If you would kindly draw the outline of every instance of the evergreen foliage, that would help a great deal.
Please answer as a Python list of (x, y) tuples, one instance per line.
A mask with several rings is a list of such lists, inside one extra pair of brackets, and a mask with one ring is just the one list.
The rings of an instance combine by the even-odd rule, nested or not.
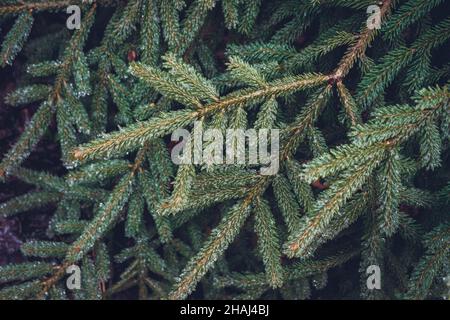
[[(16, 88), (3, 98), (9, 109), (38, 106), (21, 135), (0, 158), (0, 181), (7, 187), (19, 179), (31, 190), (0, 204), (0, 217), (25, 219), (40, 207), (52, 215), (46, 231), (21, 244), (25, 262), (0, 266), (0, 299), (102, 299), (132, 295), (141, 299), (240, 298), (304, 299), (313, 297), (367, 299), (448, 299), (448, 288), (442, 279), (450, 274), (449, 184), (450, 90), (450, 10), (448, 1), (404, 0), (363, 1), (349, 0), (120, 0), (70, 1), (81, 7), (81, 28), (69, 31), (65, 25), (67, 1), (0, 1), (1, 50), (0, 65), (8, 75), (21, 62)], [(256, 165), (174, 164), (170, 156), (174, 143), (169, 141), (171, 133), (180, 128), (193, 129), (194, 123), (224, 132), (229, 128), (280, 128), (280, 168), (276, 175), (261, 175)], [(44, 137), (58, 143), (61, 163), (45, 170), (26, 161)], [(66, 269), (76, 263), (82, 270), (82, 289), (71, 291), (65, 287)], [(378, 265), (382, 273), (382, 289), (370, 290), (366, 287), (367, 266)], [(366, 7), (380, 4), (381, 29), (367, 27)], [(58, 16), (53, 28), (44, 23)], [(340, 290), (326, 292), (332, 282)]]

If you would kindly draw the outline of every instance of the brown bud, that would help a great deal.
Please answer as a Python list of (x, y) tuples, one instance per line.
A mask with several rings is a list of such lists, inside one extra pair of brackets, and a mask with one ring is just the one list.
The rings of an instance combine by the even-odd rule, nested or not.
[(83, 152), (80, 150), (78, 149), (73, 152), (73, 157), (74, 159), (78, 159), (79, 160), (83, 158)]
[(128, 61), (131, 62), (136, 60), (137, 58), (137, 54), (135, 50), (130, 50), (127, 55)]

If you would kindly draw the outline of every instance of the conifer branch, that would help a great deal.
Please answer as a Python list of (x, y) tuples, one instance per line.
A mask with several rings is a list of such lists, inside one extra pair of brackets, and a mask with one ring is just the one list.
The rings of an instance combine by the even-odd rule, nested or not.
[[(367, 48), (374, 39), (378, 32), (374, 29), (365, 28), (359, 36), (358, 41), (349, 49), (341, 60), (337, 69), (333, 73), (333, 78), (338, 80), (344, 78), (352, 68), (355, 62), (363, 56)], [(383, 22), (390, 14), (394, 1), (388, 0), (384, 0), (382, 5), (380, 9), (380, 18)]]
[[(193, 111), (186, 110), (164, 113), (145, 122), (139, 122), (129, 126), (120, 131), (109, 134), (101, 138), (73, 150), (71, 154), (71, 159), (75, 161), (84, 161), (106, 157), (111, 157), (121, 155), (133, 150), (147, 141), (161, 137), (175, 130), (186, 126), (195, 121), (231, 107), (245, 106), (261, 99), (269, 97), (290, 94), (296, 91), (315, 86), (327, 80), (326, 76), (315, 74), (302, 75), (302, 76), (284, 79), (276, 81), (270, 85), (267, 89), (262, 89), (242, 92), (241, 95), (231, 95)], [(136, 66), (137, 70), (146, 75), (146, 70)]]
[(262, 178), (248, 195), (242, 200), (236, 203), (226, 214), (219, 225), (212, 232), (209, 238), (197, 255), (193, 257), (184, 269), (179, 280), (167, 298), (176, 300), (185, 298), (194, 288), (203, 276), (213, 265), (219, 257), (237, 235), (245, 221), (250, 213), (250, 207), (255, 198), (259, 196), (262, 191), (267, 187), (267, 183), (266, 179)]
[[(25, 12), (32, 12), (58, 10), (63, 10), (72, 5), (88, 5), (92, 4), (83, 0), (56, 0), (58, 1), (42, 2), (24, 2), (20, 1), (16, 4), (11, 4), (0, 6), (0, 15), (11, 14), (15, 14)], [(94, 0), (95, 4), (103, 6), (111, 6), (116, 5), (121, 1), (113, 0)]]
[(81, 29), (77, 30), (73, 36), (68, 47), (63, 55), (64, 59), (62, 66), (58, 70), (57, 76), (51, 92), (48, 97), (48, 100), (43, 102), (41, 106), (35, 114), (22, 135), (14, 146), (2, 160), (0, 164), (0, 179), (5, 177), (11, 169), (20, 165), (26, 156), (27, 157), (34, 147), (39, 141), (46, 131), (55, 110), (55, 104), (59, 103), (61, 99), (62, 91), (66, 85), (67, 78), (74, 59), (73, 52), (76, 48), (82, 47), (87, 37), (87, 34), (93, 21), (96, 6), (94, 3), (85, 18), (85, 23)]

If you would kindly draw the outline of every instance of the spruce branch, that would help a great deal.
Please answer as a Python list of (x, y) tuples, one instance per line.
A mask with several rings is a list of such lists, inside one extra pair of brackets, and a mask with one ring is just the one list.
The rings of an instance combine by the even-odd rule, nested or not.
[(356, 104), (355, 100), (349, 91), (346, 87), (342, 82), (343, 81), (338, 81), (337, 83), (337, 87), (338, 93), (346, 114), (352, 126), (355, 126), (356, 124), (361, 123), (360, 114)]
[(288, 233), (291, 234), (297, 230), (300, 224), (300, 208), (289, 186), (288, 180), (282, 175), (277, 175), (273, 182), (273, 188), (278, 207), (282, 213), (287, 227)]
[(427, 249), (425, 256), (421, 260), (415, 269), (409, 282), (408, 291), (405, 296), (410, 299), (425, 299), (434, 279), (438, 274), (439, 270), (447, 264), (450, 258), (449, 256), (450, 238), (449, 240), (450, 230), (448, 223), (446, 224), (442, 224), (437, 227), (426, 235), (424, 243)]
[(46, 131), (55, 110), (55, 106), (61, 101), (61, 95), (66, 83), (74, 58), (73, 51), (82, 47), (87, 37), (87, 34), (92, 24), (96, 8), (95, 3), (90, 9), (84, 20), (83, 27), (76, 31), (64, 53), (63, 58), (63, 63), (57, 74), (56, 79), (51, 92), (47, 100), (43, 102), (41, 106), (35, 114), (24, 132), (14, 146), (9, 151), (0, 164), (0, 178), (4, 178), (10, 170), (20, 165), (23, 160), (28, 156), (34, 147), (39, 141)]
[(199, 252), (186, 266), (181, 274), (181, 276), (168, 296), (168, 298), (173, 300), (184, 299), (194, 289), (196, 285), (217, 260), (223, 252), (234, 239), (237, 235), (249, 214), (250, 210), (248, 200), (239, 202), (227, 212), (222, 221), (212, 232), (210, 237)]
[(435, 7), (436, 7), (444, 1), (442, 0), (421, 1), (419, 0), (409, 0), (398, 9), (391, 17), (386, 23), (385, 29), (384, 27), (383, 32), (383, 36), (388, 39), (393, 40), (397, 38), (406, 28), (417, 21), (422, 17), (427, 14)]
[(212, 232), (209, 238), (195, 257), (191, 259), (184, 269), (179, 279), (168, 297), (170, 299), (184, 299), (187, 295), (191, 293), (195, 286), (201, 279), (204, 275), (213, 265), (223, 252), (234, 239), (237, 235), (245, 221), (250, 213), (251, 205), (255, 198), (259, 196), (263, 190), (267, 187), (267, 182), (263, 177), (249, 194), (242, 200), (236, 203), (226, 214), (219, 225)]
[(387, 236), (392, 236), (398, 227), (400, 221), (399, 217), (398, 206), (399, 205), (398, 192), (401, 186), (399, 162), (399, 155), (396, 150), (392, 150), (389, 155), (379, 175), (379, 183), (381, 187), (380, 204), (380, 208), (381, 228)]
[[(342, 264), (356, 256), (359, 252), (355, 250), (346, 250), (325, 258), (317, 259), (307, 259), (296, 262), (290, 266), (286, 267), (283, 267), (283, 273), (287, 281), (297, 281), (313, 275), (319, 274)], [(221, 288), (228, 287), (234, 287), (246, 290), (253, 290), (260, 286), (266, 287), (264, 291), (270, 288), (270, 286), (265, 274), (261, 273), (253, 274), (244, 274), (235, 272), (225, 276), (220, 276), (215, 279), (215, 283)]]
[(77, 240), (69, 249), (66, 256), (66, 260), (74, 262), (79, 260), (86, 254), (88, 250), (92, 248), (96, 240), (97, 240), (110, 228), (125, 205), (132, 190), (134, 175), (131, 174), (121, 179), (121, 180), (115, 188), (106, 202), (103, 206), (101, 205), (98, 213), (96, 213), (95, 218), (87, 225), (82, 234)]
[[(182, 128), (200, 119), (223, 110), (233, 107), (245, 106), (253, 102), (269, 97), (289, 94), (304, 89), (315, 86), (327, 80), (327, 77), (319, 74), (307, 74), (301, 76), (288, 78), (275, 81), (266, 89), (260, 89), (251, 91), (247, 90), (238, 95), (234, 94), (202, 107), (194, 111), (184, 110), (162, 113), (145, 122), (138, 122), (127, 127), (119, 131), (108, 134), (101, 138), (79, 147), (73, 150), (71, 154), (71, 160), (82, 162), (105, 157), (109, 158), (122, 155), (126, 153), (134, 150), (148, 141), (164, 136), (178, 128)], [(147, 76), (146, 69), (137, 68), (142, 72)], [(170, 90), (174, 88), (171, 85)]]
[(137, 122), (119, 131), (108, 134), (101, 138), (72, 150), (71, 155), (71, 160), (84, 162), (89, 160), (116, 157), (125, 154), (138, 148), (151, 140), (164, 136), (176, 129), (184, 127), (196, 119), (199, 112), (186, 110), (162, 113), (145, 122)]
[[(365, 11), (373, 1), (341, 0), (286, 1), (198, 0), (64, 1), (5, 1), (0, 6), (0, 14), (11, 27), (2, 44), (0, 62), (11, 64), (16, 56), (25, 57), (13, 69), (18, 88), (7, 94), (5, 101), (15, 108), (7, 120), (34, 105), (39, 106), (21, 136), (0, 162), (0, 176), (18, 180), (34, 189), (0, 204), (0, 217), (9, 222), (16, 214), (55, 207), (44, 237), (22, 243), (21, 253), (33, 262), (0, 266), (0, 299), (101, 299), (133, 294), (140, 299), (185, 299), (197, 286), (201, 286), (194, 296), (207, 299), (236, 298), (254, 299), (263, 298), (304, 299), (334, 293), (334, 286), (327, 286), (329, 270), (357, 258), (362, 286), (352, 286), (348, 298), (382, 299), (390, 298), (421, 299), (441, 297), (445, 286), (439, 279), (448, 273), (448, 226), (446, 214), (450, 198), (446, 181), (450, 119), (447, 57), (442, 54), (450, 34), (450, 21), (443, 1), (385, 0), (377, 4), (381, 11), (381, 31), (365, 25)], [(226, 135), (228, 129), (280, 129), (279, 172), (271, 177), (259, 174), (257, 164), (218, 165), (207, 162), (175, 166), (169, 156), (175, 144), (166, 140), (173, 131), (198, 124)], [(37, 171), (32, 160), (21, 166), (44, 134), (56, 143), (62, 166)], [(83, 8), (81, 29), (71, 32), (42, 27), (42, 15), (64, 16), (64, 9), (72, 3)], [(63, 285), (67, 267), (74, 264), (81, 266), (83, 289), (68, 294)], [(381, 266), (383, 290), (368, 290), (366, 268), (371, 265)], [(418, 262), (416, 254), (422, 241), (426, 252)], [(361, 243), (361, 250), (340, 250)], [(20, 73), (23, 60), (26, 64), (27, 76)], [(113, 258), (108, 251), (116, 252), (118, 239), (121, 249)], [(30, 214), (21, 216), (18, 221), (28, 221)], [(205, 144), (202, 151), (208, 151), (212, 143)]]
[(18, 16), (12, 28), (5, 39), (2, 44), (0, 55), (1, 62), (0, 66), (3, 67), (6, 65), (11, 65), (16, 55), (21, 51), (23, 44), (29, 36), (34, 19), (30, 12), (26, 12)]
[[(333, 73), (333, 78), (338, 80), (344, 78), (348, 73), (351, 69), (357, 60), (362, 58), (366, 50), (370, 44), (374, 39), (378, 33), (377, 29), (372, 29), (366, 28), (359, 34), (358, 41), (351, 47), (350, 47), (344, 56), (341, 60), (337, 69)], [(382, 22), (390, 15), (394, 1), (389, 0), (385, 0), (382, 5), (380, 9), (380, 18)]]

